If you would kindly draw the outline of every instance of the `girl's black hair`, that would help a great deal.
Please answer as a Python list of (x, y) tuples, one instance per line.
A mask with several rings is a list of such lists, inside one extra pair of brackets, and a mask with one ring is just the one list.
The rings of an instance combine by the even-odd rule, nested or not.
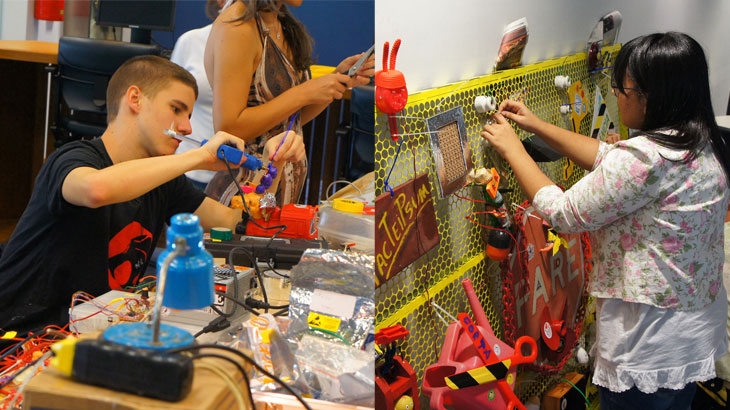
[[(686, 34), (675, 32), (649, 34), (634, 39), (623, 45), (616, 58), (612, 79), (613, 84), (620, 92), (625, 93), (623, 86), (624, 77), (628, 75), (641, 95), (646, 99), (646, 112), (640, 132), (661, 146), (689, 151), (684, 161), (689, 162), (710, 142), (717, 158), (724, 168), (726, 175), (730, 176), (730, 147), (722, 135), (716, 123), (711, 102), (708, 69), (705, 55), (699, 43)], [(673, 134), (661, 133), (670, 130), (676, 130)]]
[(313, 47), (313, 40), (302, 23), (291, 13), (286, 5), (282, 4), (282, 0), (240, 0), (246, 7), (246, 12), (239, 18), (232, 20), (234, 22), (245, 22), (255, 17), (259, 11), (264, 12), (276, 10), (278, 7), (278, 18), (281, 24), (284, 37), (292, 52), (293, 59), (292, 64), (296, 70), (302, 72), (308, 70), (313, 61), (311, 56)]

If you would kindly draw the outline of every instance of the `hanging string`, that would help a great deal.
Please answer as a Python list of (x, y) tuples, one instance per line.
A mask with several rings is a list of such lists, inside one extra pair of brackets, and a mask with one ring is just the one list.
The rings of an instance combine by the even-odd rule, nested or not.
[[(545, 221), (544, 219), (534, 215), (531, 213), (526, 215), (544, 222)], [(513, 207), (521, 209), (524, 212), (528, 211), (523, 207), (514, 203), (512, 205)]]
[(420, 120), (425, 123), (426, 123), (427, 119), (422, 117), (410, 116), (394, 116), (395, 118), (400, 119), (415, 119)]
[(570, 55), (566, 55), (558, 69), (558, 71), (560, 75), (564, 75), (564, 69), (565, 63)]
[(424, 134), (438, 134), (438, 132), (436, 131), (426, 131), (422, 132), (410, 133), (399, 134), (399, 138), (401, 136), (418, 136)]
[[(437, 304), (431, 301), (431, 305), (439, 310), (443, 313), (453, 321), (458, 321), (456, 317), (455, 317), (443, 308)], [(450, 324), (437, 312), (435, 312), (440, 319), (441, 319), (444, 324), (448, 326)]]
[(472, 215), (482, 214), (486, 214), (491, 212), (493, 211), (486, 211), (482, 212), (472, 212), (464, 218), (474, 223), (479, 226), (487, 229), (505, 232), (511, 237), (516, 245), (517, 241), (510, 231), (485, 225), (476, 220), (471, 218)]
[(291, 129), (294, 122), (299, 114), (298, 110), (291, 118), (288, 128), (282, 139), (278, 145), (276, 149), (273, 157), (276, 157), (280, 147), (282, 146), (287, 137), (289, 132)]
[(601, 71), (613, 68), (613, 66), (608, 66), (606, 67), (601, 67), (590, 70), (588, 71), (590, 72), (594, 72)]
[[(401, 138), (398, 147), (395, 158), (392, 165), (387, 177), (386, 178), (384, 183), (385, 185), (385, 189), (389, 191), (392, 198), (394, 196), (394, 192), (388, 181), (396, 165), (400, 151), (401, 151), (402, 146), (405, 139)], [(403, 135), (400, 136), (402, 137)]]
[(435, 107), (437, 111), (441, 112), (440, 107), (441, 103), (447, 98), (454, 94), (455, 92), (461, 88), (468, 82), (472, 80), (473, 79), (469, 79), (464, 81), (456, 88), (447, 95), (440, 100)]

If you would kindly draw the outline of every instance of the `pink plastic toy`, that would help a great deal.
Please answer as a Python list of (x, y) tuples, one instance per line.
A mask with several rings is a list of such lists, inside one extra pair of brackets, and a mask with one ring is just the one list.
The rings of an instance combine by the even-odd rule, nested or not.
[[(477, 297), (470, 280), (466, 278), (462, 283), (474, 316), (479, 332), (486, 342), (486, 346), (477, 350), (472, 339), (474, 333), (470, 333), (458, 322), (453, 322), (448, 326), (444, 342), (439, 359), (436, 363), (426, 368), (423, 379), (422, 392), (430, 398), (430, 408), (444, 410), (446, 406), (457, 409), (470, 410), (487, 409), (502, 410), (508, 408), (509, 400), (500, 393), (496, 381), (472, 387), (453, 390), (447, 386), (444, 378), (486, 365), (481, 357), (486, 356), (488, 361), (504, 360), (513, 356), (514, 349), (496, 337)], [(516, 378), (516, 366), (511, 366), (504, 379), (513, 391)]]

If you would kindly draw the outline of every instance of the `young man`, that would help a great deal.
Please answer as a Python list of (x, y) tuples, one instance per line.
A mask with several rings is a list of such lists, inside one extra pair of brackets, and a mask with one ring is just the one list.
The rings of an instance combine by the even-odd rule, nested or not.
[[(40, 329), (49, 324), (64, 326), (68, 321), (68, 312), (73, 292), (82, 291), (98, 296), (110, 290), (138, 284), (165, 224), (176, 213), (193, 212), (199, 216), (205, 230), (217, 225), (234, 228), (242, 213), (210, 199), (193, 187), (183, 174), (191, 169), (225, 170), (225, 164), (216, 157), (216, 150), (223, 142), (244, 150), (244, 141), (220, 131), (204, 146), (173, 157), (179, 141), (163, 134), (172, 125), (181, 134), (191, 134), (190, 118), (197, 95), (196, 80), (184, 69), (164, 59), (153, 56), (132, 58), (120, 67), (111, 79), (107, 90), (108, 128), (100, 138), (66, 144), (50, 156), (39, 172), (30, 201), (0, 259), (0, 328), (22, 332)], [(290, 133), (275, 160), (295, 158), (303, 149), (301, 137)]]

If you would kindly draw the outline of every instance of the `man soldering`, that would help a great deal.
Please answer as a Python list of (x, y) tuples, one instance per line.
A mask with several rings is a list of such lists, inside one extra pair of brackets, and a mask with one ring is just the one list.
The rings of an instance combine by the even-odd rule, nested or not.
[[(98, 297), (110, 290), (136, 285), (144, 272), (165, 224), (177, 213), (192, 212), (198, 216), (205, 231), (214, 226), (234, 228), (241, 219), (241, 211), (228, 208), (209, 198), (193, 187), (183, 174), (193, 169), (224, 170), (227, 165), (215, 156), (219, 146), (226, 143), (243, 151), (245, 142), (232, 135), (220, 131), (201, 147), (173, 156), (180, 141), (167, 135), (165, 131), (173, 123), (176, 132), (183, 135), (191, 134), (190, 116), (198, 93), (195, 79), (186, 70), (160, 57), (140, 56), (125, 62), (110, 79), (107, 91), (108, 127), (100, 138), (72, 142), (64, 145), (49, 157), (39, 172), (30, 201), (0, 259), (0, 329), (20, 332), (37, 331), (50, 324), (65, 326), (73, 293), (82, 290)], [(274, 161), (290, 160), (301, 150), (302, 138), (286, 138)], [(271, 144), (277, 144), (285, 136), (282, 132)]]

